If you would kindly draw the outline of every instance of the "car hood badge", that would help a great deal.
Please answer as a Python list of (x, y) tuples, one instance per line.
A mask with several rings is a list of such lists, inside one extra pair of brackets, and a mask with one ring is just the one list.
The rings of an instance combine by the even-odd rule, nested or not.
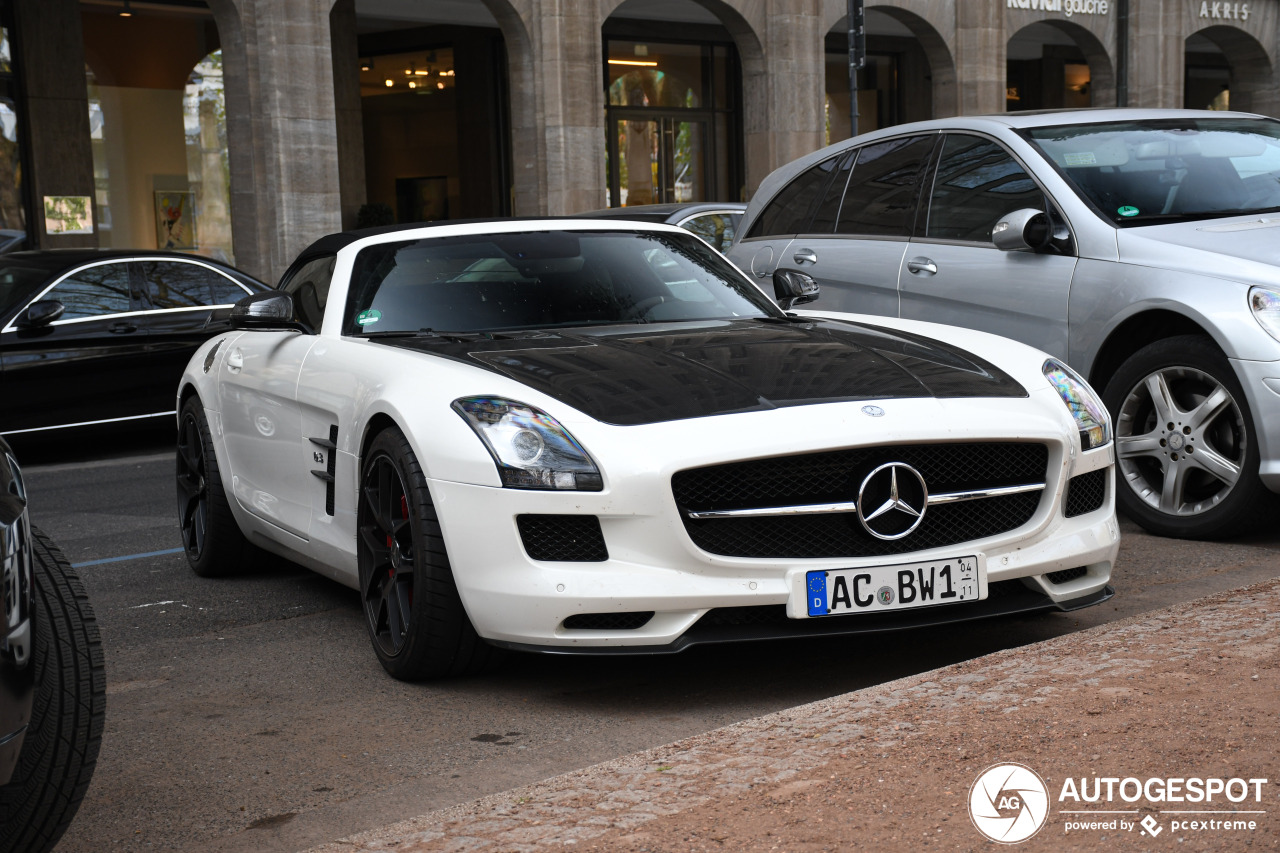
[(865, 414), (872, 417), (882, 417), (886, 412), (881, 407), (873, 405), (867, 405), (862, 407), (861, 411)]
[(861, 524), (868, 533), (881, 540), (895, 540), (903, 538), (917, 529), (924, 519), (928, 502), (928, 491), (922, 475), (910, 465), (900, 462), (890, 462), (875, 468), (862, 482), (857, 496), (856, 511)]

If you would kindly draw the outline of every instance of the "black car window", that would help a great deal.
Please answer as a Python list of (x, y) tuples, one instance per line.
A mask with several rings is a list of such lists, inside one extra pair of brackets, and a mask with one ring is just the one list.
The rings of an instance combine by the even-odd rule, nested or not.
[(836, 233), (875, 236), (907, 237), (911, 235), (923, 168), (932, 150), (935, 137), (929, 136), (897, 138), (864, 146), (860, 150), (846, 189)]
[(42, 298), (46, 300), (57, 300), (63, 304), (64, 311), (60, 319), (64, 320), (109, 315), (131, 311), (130, 285), (128, 271), (126, 263), (102, 264), (77, 271), (64, 279)]
[(202, 307), (217, 303), (213, 302), (213, 287), (216, 282), (227, 282), (224, 277), (212, 270), (199, 264), (170, 261), (141, 261), (138, 265), (145, 283), (147, 297), (152, 307), (158, 309)]
[(780, 191), (765, 207), (745, 237), (749, 238), (797, 234), (807, 231), (815, 203), (825, 190), (833, 172), (837, 167), (839, 158), (832, 157), (805, 171)]
[(248, 295), (248, 291), (238, 284), (222, 275), (218, 274), (210, 280), (211, 288), (211, 305), (228, 305), (233, 304)]
[(828, 185), (822, 200), (819, 204), (807, 232), (817, 234), (830, 234), (834, 232), (841, 204), (850, 174), (858, 152), (854, 150), (841, 157), (835, 167), (835, 175)]
[(993, 226), (1007, 214), (1022, 208), (1045, 209), (1045, 195), (1011, 154), (998, 143), (981, 137), (957, 134), (946, 136), (930, 199), (926, 235), (932, 238), (990, 242)]
[(4, 315), (30, 298), (51, 277), (48, 270), (8, 263), (0, 264), (0, 316)]
[(291, 294), (297, 319), (315, 329), (320, 328), (337, 256), (329, 255), (308, 261), (296, 269), (288, 272), (280, 284), (280, 289)]

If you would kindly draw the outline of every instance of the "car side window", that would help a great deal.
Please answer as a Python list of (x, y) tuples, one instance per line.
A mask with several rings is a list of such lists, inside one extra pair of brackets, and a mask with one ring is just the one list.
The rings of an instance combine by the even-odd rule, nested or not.
[(130, 279), (126, 262), (97, 265), (80, 270), (65, 278), (44, 296), (43, 300), (57, 300), (63, 304), (64, 310), (61, 320), (102, 316), (132, 311)]
[(844, 195), (836, 233), (874, 236), (909, 237), (913, 229), (916, 208), (924, 168), (932, 151), (935, 139), (932, 135), (897, 138), (861, 146)]
[(832, 157), (807, 170), (782, 189), (765, 207), (751, 228), (746, 238), (764, 237), (802, 233), (807, 231), (815, 203), (825, 190), (837, 165), (838, 157)]
[(997, 142), (977, 136), (950, 134), (945, 139), (930, 198), (925, 236), (933, 238), (984, 242), (989, 243), (993, 226), (1008, 213), (1025, 208), (1045, 209), (1045, 194), (1008, 151)]
[(292, 295), (296, 318), (317, 331), (322, 322), (336, 259), (335, 255), (327, 255), (309, 261), (286, 274), (278, 288)]
[[(143, 279), (147, 298), (153, 309), (165, 309), (203, 307), (224, 302), (214, 300), (214, 287), (223, 283), (229, 283), (220, 274), (200, 264), (171, 261), (142, 261), (137, 263)], [(230, 302), (244, 296), (242, 292)]]
[(702, 238), (715, 248), (722, 252), (726, 251), (732, 243), (736, 230), (739, 215), (726, 213), (711, 213), (697, 216), (681, 224), (683, 227)]
[(818, 206), (808, 231), (814, 234), (830, 234), (834, 232), (842, 200), (844, 196), (850, 172), (857, 157), (857, 150), (846, 153), (835, 161), (830, 161), (833, 165), (834, 177), (827, 186), (824, 196)]

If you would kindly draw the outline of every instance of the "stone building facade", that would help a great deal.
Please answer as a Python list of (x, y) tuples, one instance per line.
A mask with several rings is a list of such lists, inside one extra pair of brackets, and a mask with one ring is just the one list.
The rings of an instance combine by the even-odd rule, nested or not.
[[(402, 217), (565, 214), (635, 200), (745, 198), (773, 168), (848, 134), (850, 100), (845, 51), (846, 0), (136, 0), (0, 0), (9, 56), (0, 60), (0, 119), (10, 114), (18, 168), (30, 242), (43, 247), (105, 243), (101, 215), (86, 233), (51, 232), (43, 215), (46, 197), (88, 197), (107, 208), (104, 168), (95, 162), (95, 102), (84, 76), (145, 61), (124, 49), (127, 25), (107, 20), (130, 7), (128, 26), (183, 27), (193, 35), (190, 55), (218, 50), (229, 232), (236, 264), (271, 281), (315, 237), (353, 225), (366, 202), (383, 200)], [(1280, 116), (1280, 0), (866, 0), (869, 64), (858, 85), (860, 130), (920, 118), (1055, 106), (1223, 107)], [(438, 91), (437, 101), (412, 100), (402, 77)], [(124, 234), (125, 203), (112, 202), (117, 240)], [(107, 128), (122, 127), (103, 97), (99, 110)], [(182, 189), (153, 179), (144, 189)], [(407, 67), (374, 80), (395, 62)]]

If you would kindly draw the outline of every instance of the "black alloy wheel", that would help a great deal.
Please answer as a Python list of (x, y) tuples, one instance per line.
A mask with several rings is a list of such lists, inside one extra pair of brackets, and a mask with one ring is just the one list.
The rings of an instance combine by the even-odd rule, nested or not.
[(203, 406), (198, 397), (192, 396), (183, 404), (180, 414), (175, 468), (178, 518), (185, 555), (193, 571), (201, 577), (219, 577), (241, 570), (252, 564), (258, 552), (243, 536), (229, 507)]
[(376, 656), (389, 674), (398, 679), (411, 680), (464, 674), (484, 670), (496, 662), (500, 653), (477, 635), (466, 614), (454, 581), (437, 515), (422, 470), (406, 438), (397, 429), (386, 429), (375, 437), (366, 452), (361, 475), (357, 517), (357, 550), (360, 590), (368, 630)]
[(1256, 526), (1276, 502), (1259, 477), (1259, 451), (1247, 400), (1230, 364), (1211, 339), (1201, 336), (1179, 336), (1149, 344), (1124, 362), (1108, 384), (1103, 398), (1114, 420), (1117, 463), (1117, 501), (1126, 514), (1152, 533), (1179, 538), (1216, 539), (1242, 533)]

